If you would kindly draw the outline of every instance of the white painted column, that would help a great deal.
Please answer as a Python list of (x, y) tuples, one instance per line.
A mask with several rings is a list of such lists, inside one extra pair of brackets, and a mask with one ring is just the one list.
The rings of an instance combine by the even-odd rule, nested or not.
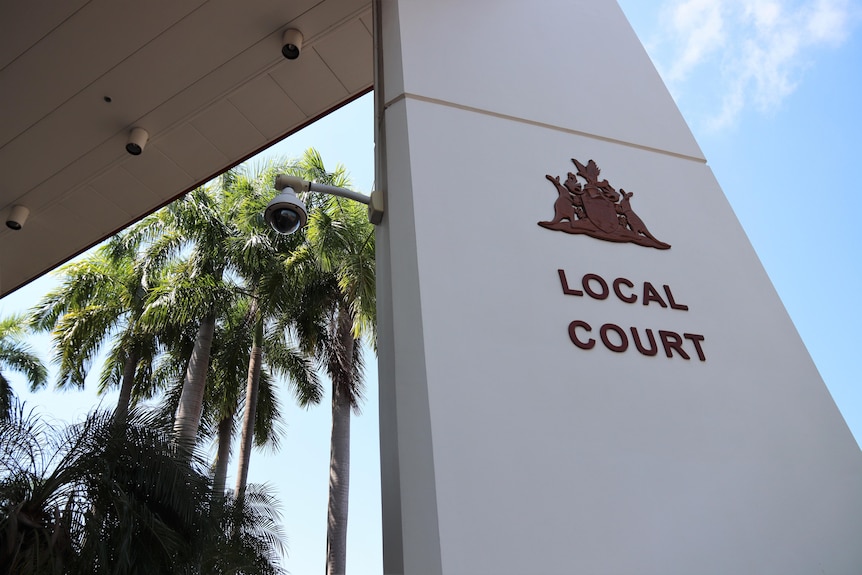
[[(862, 565), (862, 457), (693, 137), (618, 6), (612, 0), (491, 0), (455, 1), (382, 0), (378, 33), (382, 48), (383, 157), (379, 179), (387, 191), (387, 215), (378, 230), (378, 287), (385, 572), (410, 574), (647, 573), (857, 573)], [(631, 193), (631, 213), (614, 201), (629, 223), (610, 232), (619, 242), (566, 231), (537, 225), (554, 219), (558, 189), (546, 178), (579, 171), (570, 159), (596, 162), (608, 186)], [(570, 229), (608, 224), (598, 205), (581, 199), (585, 212)], [(646, 226), (656, 242), (635, 232)], [(656, 338), (654, 354), (646, 334)], [(642, 338), (639, 352), (632, 329)]]

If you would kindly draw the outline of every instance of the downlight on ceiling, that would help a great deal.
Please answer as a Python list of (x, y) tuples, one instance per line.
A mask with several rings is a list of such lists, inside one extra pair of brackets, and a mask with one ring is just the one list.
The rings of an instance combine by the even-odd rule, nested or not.
[(14, 205), (11, 209), (7, 218), (6, 223), (7, 227), (13, 230), (21, 230), (29, 215), (30, 211), (26, 206), (20, 205)]
[(140, 127), (135, 127), (131, 130), (128, 141), (126, 145), (126, 151), (130, 154), (136, 156), (141, 154), (149, 139), (149, 135), (147, 131)]
[(303, 36), (299, 30), (291, 28), (284, 32), (282, 40), (282, 55), (289, 60), (293, 60), (298, 58), (302, 50)]

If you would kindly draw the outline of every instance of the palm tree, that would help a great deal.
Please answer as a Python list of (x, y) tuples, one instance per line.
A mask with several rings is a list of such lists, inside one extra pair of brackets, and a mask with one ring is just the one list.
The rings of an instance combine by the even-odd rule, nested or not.
[[(214, 492), (219, 496), (224, 494), (229, 455), (235, 426), (234, 417), (244, 406), (247, 415), (250, 400), (245, 386), (249, 361), (249, 350), (256, 337), (256, 321), (252, 304), (246, 299), (238, 302), (217, 329), (211, 354), (212, 358), (205, 397), (204, 418), (211, 427), (217, 427), (217, 454), (214, 469)], [(303, 357), (287, 345), (286, 340), (271, 337), (261, 343), (261, 355), (267, 356), (267, 365), (261, 367), (257, 373), (255, 404), (253, 426), (255, 445), (278, 448), (280, 411), (273, 371), (290, 378), (294, 381), (302, 379), (316, 381), (316, 376)], [(237, 490), (237, 497), (241, 498), (246, 486)]]
[(245, 373), (248, 353), (247, 304), (246, 300), (239, 300), (223, 319), (216, 331), (211, 352), (211, 360), (204, 403), (203, 418), (215, 419), (217, 432), (217, 452), (214, 469), (214, 493), (220, 497), (224, 494), (230, 453), (234, 432), (235, 415), (241, 400), (241, 382)]
[(284, 536), (280, 524), (277, 500), (264, 486), (252, 484), (248, 486), (241, 498), (229, 493), (225, 496), (214, 518), (217, 527), (215, 531), (217, 538), (210, 544), (201, 566), (200, 573), (218, 573), (225, 574), (240, 573), (252, 575), (279, 575), (283, 572), (279, 565), (280, 558), (285, 554)]
[[(287, 260), (295, 299), (302, 304), (293, 320), (293, 327), (303, 347), (316, 356), (331, 379), (332, 419), (327, 540), (327, 574), (345, 573), (350, 461), (350, 411), (358, 411), (363, 387), (360, 342), (363, 336), (371, 336), (373, 342), (376, 320), (374, 234), (373, 226), (368, 222), (365, 206), (349, 200), (330, 196), (308, 198), (312, 208), (306, 233), (306, 242)], [(295, 174), (322, 183), (349, 188), (350, 183), (343, 166), (338, 166), (335, 172), (327, 172), (319, 153), (310, 148), (304, 155)]]
[[(170, 329), (175, 334), (188, 334), (188, 325), (198, 323), (193, 348), (177, 356), (177, 338), (171, 346), (174, 365), (185, 360), (185, 374), (176, 409), (175, 430), (179, 442), (193, 443), (204, 416), (209, 427), (217, 427), (219, 436), (216, 463), (216, 492), (222, 493), (236, 414), (243, 396), (239, 368), (244, 356), (245, 410), (237, 492), (245, 488), (252, 438), (258, 446), (271, 440), (276, 405), (272, 386), (261, 389), (262, 378), (269, 384), (269, 371), (287, 377), (300, 397), (311, 402), (320, 399), (320, 387), (310, 362), (280, 339), (266, 334), (265, 326), (268, 320), (290, 303), (285, 301), (283, 255), (297, 242), (271, 232), (260, 216), (269, 192), (262, 192), (267, 173), (275, 173), (280, 162), (270, 162), (257, 171), (241, 167), (222, 174), (216, 185), (197, 190), (136, 226), (131, 233), (150, 245), (146, 251), (147, 260), (165, 269), (166, 280), (154, 289), (145, 314), (147, 321), (160, 330)], [(266, 409), (257, 414), (261, 392)]]
[(206, 525), (207, 477), (175, 456), (176, 452), (151, 423), (132, 412), (125, 426), (115, 426), (107, 413), (93, 414), (82, 423), (64, 429), (53, 427), (40, 421), (21, 407), (0, 431), (0, 535), (0, 571), (19, 574), (66, 573), (168, 573), (174, 564), (195, 562), (195, 539)]
[(313, 366), (307, 357), (293, 346), (285, 336), (284, 330), (273, 329), (264, 334), (265, 323), (258, 308), (255, 315), (249, 317), (250, 350), (246, 373), (246, 385), (243, 396), (244, 411), (236, 487), (237, 498), (241, 498), (245, 491), (252, 447), (260, 447), (268, 444), (277, 448), (275, 425), (279, 412), (276, 400), (276, 377), (288, 383), (288, 387), (302, 407), (319, 403), (323, 390)]
[(120, 391), (116, 412), (118, 421), (125, 419), (131, 403), (134, 388), (146, 386), (158, 346), (156, 334), (148, 330), (142, 318), (150, 288), (148, 277), (137, 263), (137, 244), (124, 235), (114, 237), (89, 256), (60, 268), (61, 285), (47, 294), (31, 311), (31, 324), (38, 330), (51, 331), (55, 353), (54, 361), (59, 364), (57, 388), (70, 386), (83, 387), (90, 365), (104, 342), (112, 340), (113, 344), (105, 362), (100, 379), (100, 392), (119, 383)]
[(180, 262), (171, 267), (173, 271), (154, 291), (143, 317), (156, 329), (177, 329), (192, 323), (197, 325), (193, 348), (187, 366), (174, 422), (174, 431), (177, 442), (188, 447), (194, 445), (201, 419), (210, 354), (219, 314), (230, 306), (237, 292), (229, 280), (232, 263), (228, 251), (228, 240), (237, 234), (229, 204), (223, 201), (224, 195), (217, 190), (209, 194), (206, 189), (199, 188), (133, 226), (132, 233), (149, 244), (144, 255), (149, 266), (164, 266), (166, 262), (182, 258)]
[[(153, 417), (132, 409), (124, 426), (116, 426), (108, 413), (93, 413), (81, 423), (63, 428), (47, 425), (20, 407), (0, 429), (0, 572), (24, 575), (91, 573), (101, 575), (200, 573), (202, 566), (211, 567), (208, 572), (224, 572), (214, 568), (227, 565), (234, 572), (264, 575), (280, 573), (277, 561), (283, 549), (277, 511), (253, 506), (229, 506), (230, 514), (213, 521), (210, 512), (212, 491), (203, 460), (195, 453), (190, 454), (177, 445)], [(249, 526), (267, 529), (269, 536), (263, 536)], [(274, 503), (264, 492), (258, 500)]]
[[(214, 494), (224, 494), (228, 464), (235, 427), (235, 416), (248, 402), (244, 392), (254, 319), (250, 312), (249, 299), (236, 299), (233, 306), (220, 317), (214, 334), (200, 423), (197, 436), (199, 442), (215, 437), (217, 446), (214, 468)], [(280, 409), (276, 391), (276, 381), (271, 372), (297, 380), (303, 377), (316, 382), (316, 375), (310, 368), (306, 359), (290, 346), (281, 333), (268, 336), (263, 343), (263, 350), (268, 362), (259, 373), (259, 388), (256, 415), (253, 423), (255, 446), (268, 446), (278, 449)], [(170, 341), (153, 375), (154, 385), (166, 390), (159, 409), (163, 419), (170, 421), (178, 406), (189, 356), (194, 345), (194, 330), (187, 327), (184, 333)]]
[(230, 188), (237, 202), (237, 224), (242, 232), (233, 245), (234, 261), (249, 293), (249, 317), (251, 321), (251, 343), (246, 380), (245, 403), (236, 486), (236, 492), (241, 499), (247, 483), (252, 443), (260, 445), (266, 434), (266, 428), (258, 423), (257, 413), (260, 397), (262, 368), (266, 363), (276, 373), (286, 378), (301, 405), (317, 404), (323, 392), (312, 366), (304, 356), (291, 348), (282, 336), (283, 330), (267, 330), (274, 318), (292, 316), (294, 302), (288, 289), (290, 282), (283, 260), (301, 244), (301, 237), (276, 234), (264, 223), (261, 215), (272, 194), (272, 183), (276, 174), (290, 168), (289, 162), (273, 159), (254, 166), (242, 168), (234, 172)]
[[(247, 340), (236, 319), (242, 312), (231, 311), (227, 317), (222, 317), (217, 323), (210, 352), (210, 364), (208, 370), (201, 417), (198, 427), (196, 443), (201, 444), (216, 436), (217, 451), (213, 466), (214, 470), (213, 494), (223, 494), (234, 428), (234, 417), (240, 402), (240, 389), (239, 382), (244, 374), (242, 364), (245, 360)], [(178, 407), (189, 359), (195, 344), (196, 326), (191, 325), (173, 326), (173, 335), (166, 339), (165, 351), (153, 373), (153, 386), (165, 390), (156, 409), (161, 420), (171, 427)]]
[(0, 320), (0, 420), (4, 420), (9, 417), (15, 401), (15, 395), (10, 381), (4, 372), (10, 370), (23, 373), (29, 382), (31, 389), (36, 389), (45, 385), (47, 381), (47, 371), (42, 362), (23, 338), (26, 332), (26, 321), (23, 315), (17, 314)]

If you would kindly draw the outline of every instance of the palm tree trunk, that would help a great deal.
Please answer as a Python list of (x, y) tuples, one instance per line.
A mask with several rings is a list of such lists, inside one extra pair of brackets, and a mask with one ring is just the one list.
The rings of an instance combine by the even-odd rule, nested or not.
[(174, 433), (177, 443), (185, 448), (190, 449), (194, 446), (202, 412), (204, 393), (212, 343), (215, 330), (215, 313), (210, 313), (201, 321), (185, 377), (174, 424)]
[(242, 428), (238, 470), (237, 475), (236, 488), (237, 498), (242, 498), (246, 488), (250, 459), (259, 391), (260, 378), (262, 363), (263, 321), (255, 298), (252, 304), (255, 318), (255, 328), (249, 362), (247, 380), (245, 408)]
[(339, 373), (333, 377), (331, 447), (327, 537), (327, 575), (340, 575), (346, 573), (346, 554), (349, 488), (350, 452), (350, 419), (352, 404), (353, 350), (354, 344), (350, 314), (343, 311), (338, 316)]
[(134, 378), (140, 354), (136, 351), (131, 351), (125, 361), (122, 381), (116, 409), (114, 415), (114, 421), (118, 423), (125, 422), (127, 418), (131, 400), (131, 394), (134, 384)]
[(215, 466), (213, 489), (214, 500), (222, 500), (225, 491), (228, 466), (229, 461), (233, 427), (233, 420), (234, 412), (232, 411), (221, 420), (218, 425), (218, 445)]

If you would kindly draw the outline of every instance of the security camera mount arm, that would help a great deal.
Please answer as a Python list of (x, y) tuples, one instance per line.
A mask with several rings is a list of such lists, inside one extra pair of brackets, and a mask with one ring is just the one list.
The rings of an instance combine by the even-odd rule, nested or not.
[(275, 181), (275, 188), (280, 191), (290, 186), (296, 193), (312, 191), (350, 199), (367, 205), (369, 221), (376, 226), (381, 223), (384, 212), (384, 204), (382, 192), (378, 190), (372, 192), (369, 196), (344, 188), (304, 180), (300, 178), (279, 173)]

